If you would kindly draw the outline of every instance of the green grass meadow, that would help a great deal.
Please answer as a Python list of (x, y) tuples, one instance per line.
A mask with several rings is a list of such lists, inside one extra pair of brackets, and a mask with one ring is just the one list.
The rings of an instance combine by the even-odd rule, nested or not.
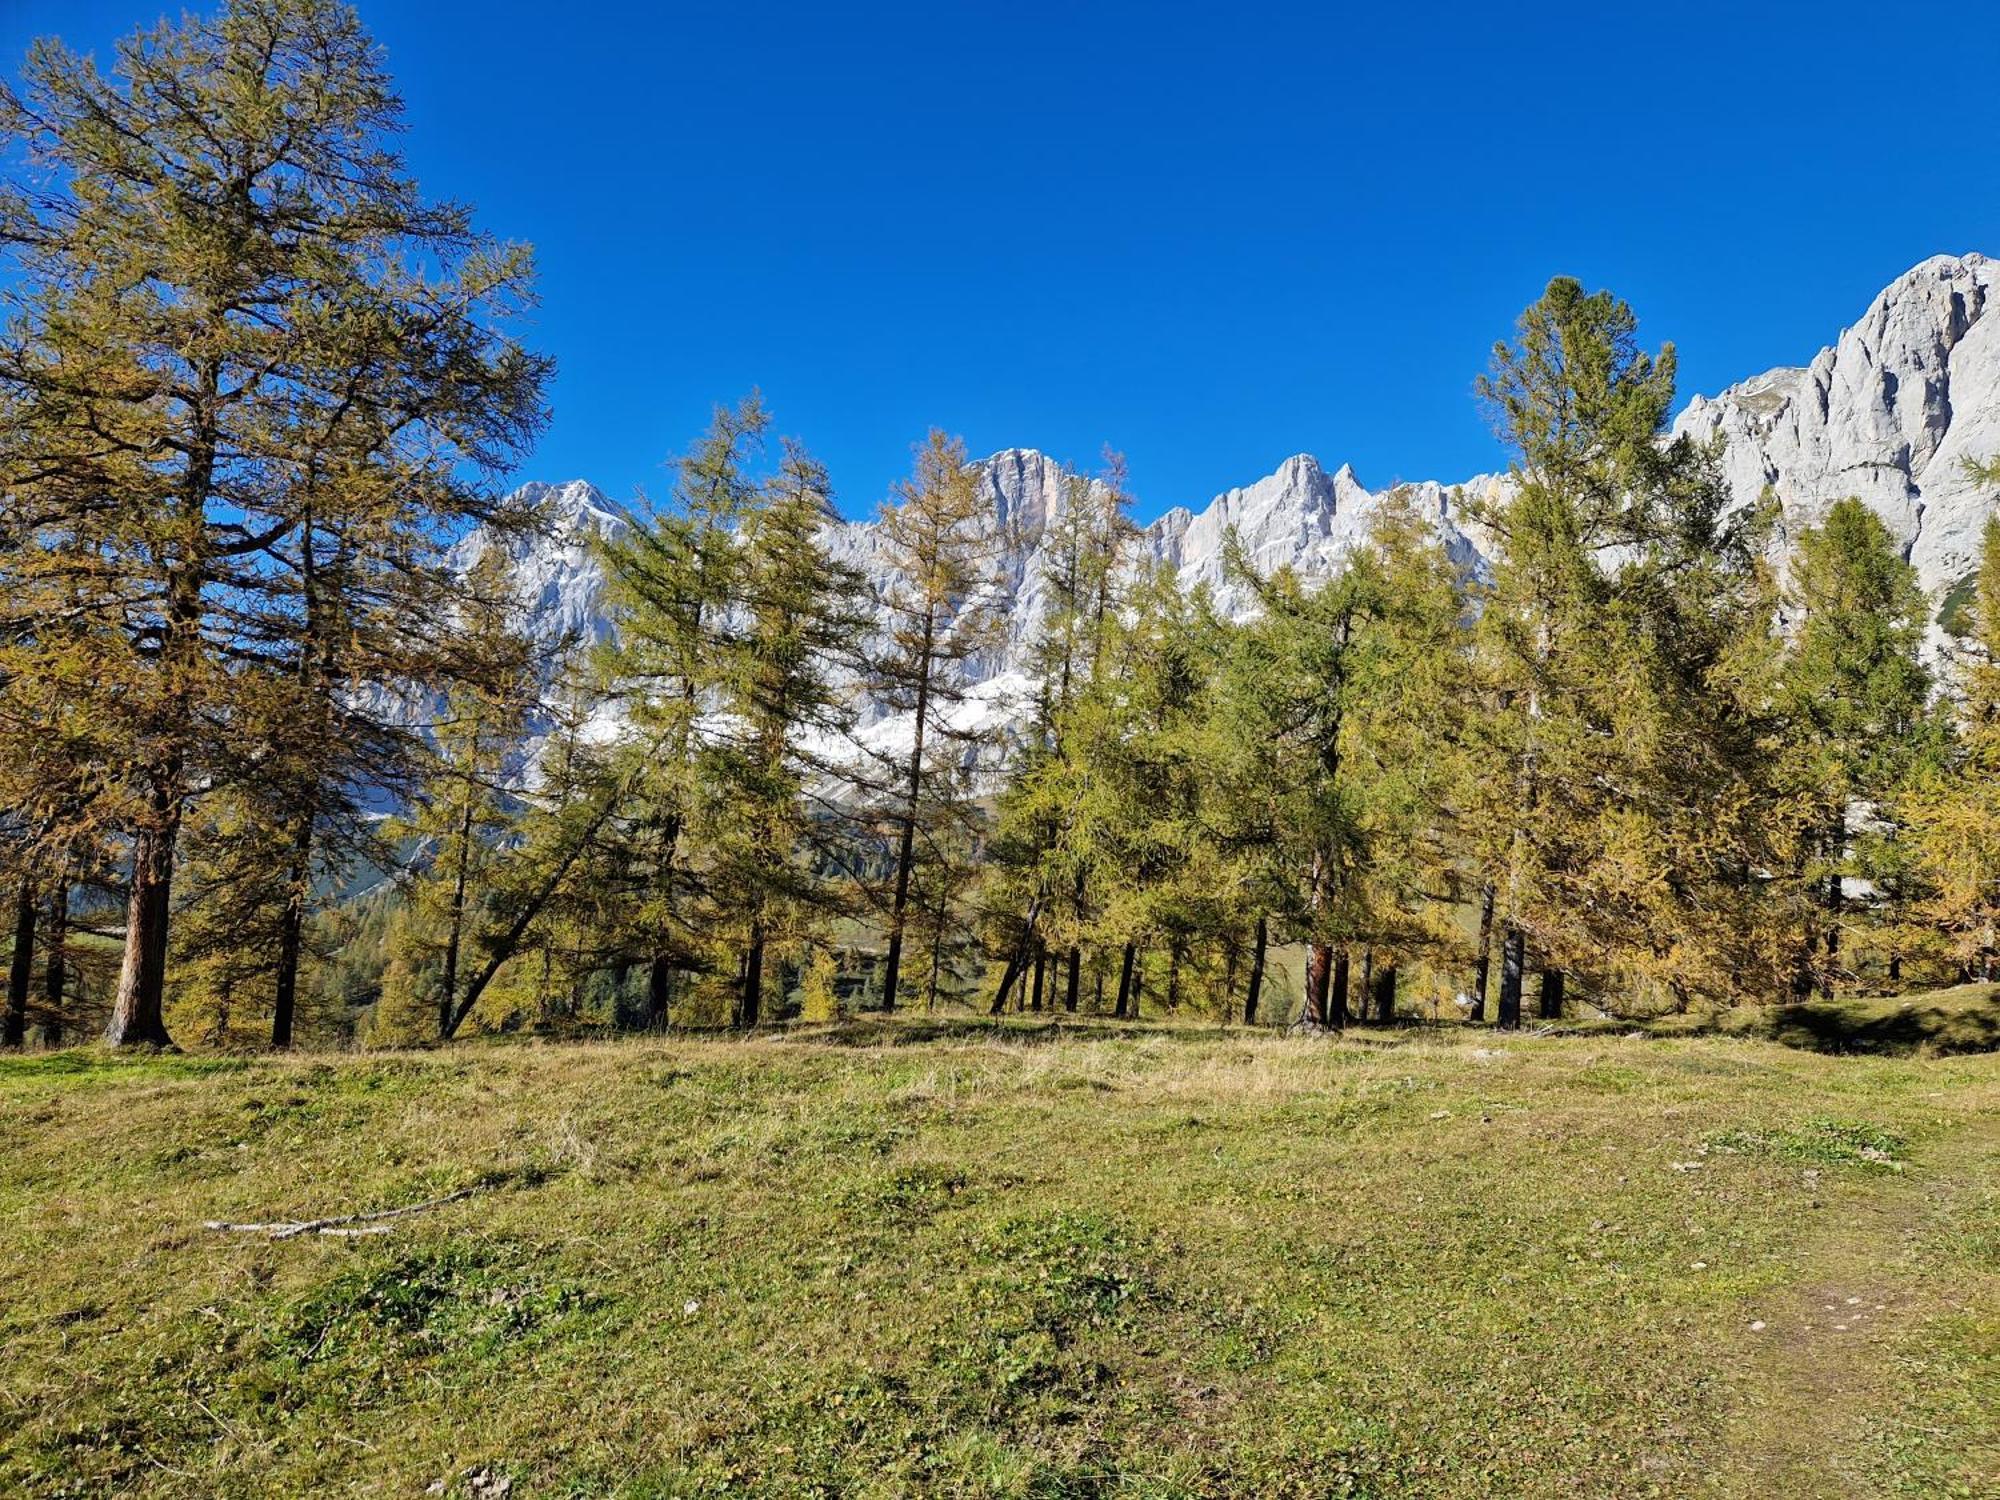
[[(909, 1021), (733, 1038), (478, 1044), (434, 1052), (255, 1058), (109, 1058), (89, 1050), (0, 1062), (0, 1491), (25, 1495), (888, 1496), (1989, 1496), (2000, 1494), (2000, 1055), (1932, 1046), (1841, 1056), (1747, 1034), (1509, 1036), (1455, 1026), (1355, 1032), (1338, 1041), (1196, 1027)], [(273, 1238), (202, 1227), (386, 1209), (467, 1188), (472, 1195), (358, 1235)]]

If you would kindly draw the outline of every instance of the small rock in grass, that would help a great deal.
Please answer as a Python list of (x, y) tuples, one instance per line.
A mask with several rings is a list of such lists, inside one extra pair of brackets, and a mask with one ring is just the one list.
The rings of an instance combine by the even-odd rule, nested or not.
[(702, 1303), (697, 1299), (688, 1299), (684, 1305), (683, 1311), (685, 1316), (692, 1317), (699, 1312)]
[(1750, 1331), (1757, 1332), (1763, 1331), (1766, 1327), (1766, 1323), (1762, 1320), (1753, 1320), (1748, 1324)]

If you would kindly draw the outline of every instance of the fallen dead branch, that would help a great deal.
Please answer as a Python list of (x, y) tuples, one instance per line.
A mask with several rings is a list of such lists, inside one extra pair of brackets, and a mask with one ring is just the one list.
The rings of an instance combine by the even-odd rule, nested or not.
[(204, 1221), (203, 1228), (214, 1231), (264, 1234), (275, 1241), (309, 1234), (348, 1237), (388, 1233), (392, 1226), (384, 1222), (431, 1210), (466, 1198), (485, 1190), (494, 1184), (479, 1183), (430, 1200), (391, 1209), (291, 1222), (241, 1223), (222, 1221)]

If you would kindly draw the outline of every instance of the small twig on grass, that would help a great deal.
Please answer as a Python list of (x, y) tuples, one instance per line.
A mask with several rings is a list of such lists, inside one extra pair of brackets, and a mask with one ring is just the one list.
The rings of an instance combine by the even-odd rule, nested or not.
[(287, 1239), (311, 1233), (347, 1237), (388, 1233), (391, 1227), (379, 1221), (401, 1218), (449, 1204), (485, 1190), (494, 1184), (482, 1182), (436, 1198), (398, 1208), (294, 1222), (240, 1223), (221, 1221), (204, 1221), (204, 1229), (226, 1232), (261, 1233), (274, 1240)]

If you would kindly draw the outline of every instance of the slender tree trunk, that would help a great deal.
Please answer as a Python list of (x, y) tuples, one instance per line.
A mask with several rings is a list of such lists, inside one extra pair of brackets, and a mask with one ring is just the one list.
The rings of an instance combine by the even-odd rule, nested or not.
[(1131, 996), (1136, 946), (1128, 941), (1123, 948), (1120, 979), (1114, 1016), (1120, 1019), (1130, 1018), (1129, 1004)]
[(1035, 933), (1041, 902), (1039, 898), (1030, 905), (1022, 933), (1010, 955), (989, 1011), (989, 1015), (998, 1016), (1004, 1014), (1007, 1001), (1027, 962), (1030, 949), (1035, 943)]
[(744, 957), (738, 1020), (739, 1029), (752, 1030), (760, 1023), (766, 938), (763, 922), (761, 917), (753, 919)]
[(1182, 955), (1182, 948), (1177, 944), (1170, 946), (1167, 1002), (1167, 1010), (1170, 1015), (1177, 1014), (1179, 1002), (1179, 980)]
[(1244, 1022), (1245, 1026), (1254, 1026), (1256, 1022), (1265, 972), (1268, 929), (1266, 916), (1260, 913), (1256, 921), (1252, 962), (1245, 1003)]
[(1900, 953), (1892, 951), (1888, 964), (1888, 982), (1892, 985), (1897, 985), (1901, 983), (1901, 970), (1902, 958)]
[(1486, 998), (1488, 985), (1495, 900), (1495, 886), (1490, 880), (1482, 885), (1476, 961), (1471, 1009), (1468, 1017), (1473, 1023), (1483, 1022), (1486, 1017)]
[(1374, 1005), (1375, 1019), (1378, 1024), (1388, 1025), (1394, 1022), (1398, 974), (1396, 962), (1392, 961), (1383, 966), (1377, 973), (1375, 979)]
[(1516, 1029), (1520, 1026), (1525, 946), (1525, 938), (1522, 929), (1510, 921), (1503, 926), (1502, 963), (1497, 1023), (1501, 1029)]
[(1043, 1002), (1047, 954), (1045, 946), (1037, 943), (1033, 972), (1030, 1011), (1039, 1014), (1043, 1009)]
[(1839, 915), (1842, 908), (1842, 887), (1840, 874), (1836, 871), (1827, 876), (1825, 898), (1828, 921), (1824, 937), (1826, 961), (1818, 979), (1821, 998), (1831, 999), (1838, 962), (1841, 929)]
[(172, 876), (179, 821), (178, 804), (163, 806), (165, 796), (156, 796), (153, 810), (157, 822), (140, 830), (133, 840), (127, 922), (121, 974), (104, 1040), (110, 1045), (171, 1047), (173, 1043), (164, 1025), (163, 1006)]
[[(1366, 1019), (1374, 991), (1375, 981), (1374, 957), (1372, 947), (1364, 945), (1358, 986), (1355, 993), (1354, 1016), (1362, 1020)], [(1343, 1003), (1341, 1020), (1343, 1024), (1348, 1020), (1347, 1007)]]
[(1562, 1015), (1565, 978), (1564, 971), (1559, 968), (1545, 967), (1540, 976), (1539, 1013), (1540, 1019), (1551, 1020), (1560, 1019)]
[(66, 986), (68, 964), (67, 943), (69, 908), (68, 871), (60, 871), (50, 892), (46, 935), (44, 941), (45, 965), (44, 1000), (41, 1034), (44, 1045), (53, 1048), (61, 1045), (64, 1037)]
[(458, 1004), (458, 979), (474, 817), (473, 793), (468, 782), (461, 814), (452, 896), (448, 916), (448, 928), (439, 1006), (440, 1039), (449, 1039), (455, 1028), (454, 1021)]
[(1078, 1008), (1080, 985), (1080, 946), (1074, 944), (1068, 949), (1064, 1005), (1065, 1012), (1075, 1013)]
[(287, 873), (286, 901), (281, 914), (274, 1001), (272, 1047), (284, 1050), (292, 1046), (304, 923), (309, 890), (314, 818), (310, 811), (301, 813), (295, 834), (290, 867)]
[(923, 764), (936, 618), (936, 608), (927, 608), (922, 631), (915, 702), (913, 744), (908, 768), (892, 904), (889, 940), (882, 993), (884, 1011), (895, 1010), (906, 922), (906, 913), (914, 859), (914, 837), (921, 795)]
[(1348, 1011), (1351, 960), (1349, 950), (1344, 945), (1335, 952), (1328, 1003), (1329, 1014), (1340, 1017), (1343, 1023)]
[(4, 1025), (0, 1030), (0, 1043), (8, 1047), (22, 1047), (25, 1041), (27, 1001), (31, 987), (36, 926), (39, 904), (38, 892), (32, 878), (23, 877), (18, 888), (13, 937), (13, 948)]

